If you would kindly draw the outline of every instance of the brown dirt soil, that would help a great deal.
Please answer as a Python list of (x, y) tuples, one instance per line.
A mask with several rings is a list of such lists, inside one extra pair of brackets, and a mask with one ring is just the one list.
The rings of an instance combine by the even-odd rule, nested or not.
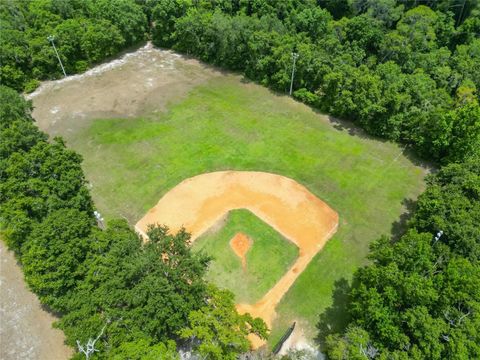
[[(191, 233), (193, 241), (214, 225), (230, 210), (246, 208), (275, 229), (299, 248), (299, 256), (296, 261), (286, 273), (267, 293), (257, 304), (238, 304), (237, 308), (242, 314), (247, 312), (256, 317), (261, 317), (270, 328), (275, 315), (275, 308), (281, 299), (312, 259), (321, 249), (338, 228), (338, 214), (327, 205), (294, 180), (278, 175), (261, 172), (237, 171), (220, 171), (196, 176), (183, 181), (163, 196), (157, 204), (136, 224), (135, 229), (146, 238), (145, 232), (149, 224), (158, 224), (167, 225), (174, 232), (183, 226)], [(256, 349), (264, 343), (258, 338), (251, 337), (252, 345)]]
[(63, 332), (51, 327), (56, 318), (42, 309), (41, 305), (37, 297), (26, 287), (21, 270), (12, 252), (7, 249), (5, 244), (0, 239), (0, 360), (28, 360), (32, 359), (41, 360), (67, 360), (73, 355), (73, 349), (65, 345)]
[(70, 76), (61, 80), (44, 82), (38, 89), (26, 98), (33, 100), (34, 108), (33, 115), (40, 129), (44, 130), (52, 136), (61, 135), (69, 141), (73, 139), (78, 130), (87, 127), (92, 119), (111, 118), (136, 118), (137, 116), (166, 111), (168, 105), (181, 100), (194, 87), (213, 77), (220, 75), (219, 72), (202, 64), (196, 60), (186, 58), (171, 51), (157, 49), (149, 43), (134, 52), (130, 52), (115, 60), (95, 67), (82, 74)]
[(247, 267), (246, 259), (246, 255), (252, 245), (252, 241), (249, 237), (244, 234), (240, 232), (239, 231), (230, 241), (230, 245), (235, 254), (241, 259), (242, 265), (243, 270), (246, 271), (246, 265)]

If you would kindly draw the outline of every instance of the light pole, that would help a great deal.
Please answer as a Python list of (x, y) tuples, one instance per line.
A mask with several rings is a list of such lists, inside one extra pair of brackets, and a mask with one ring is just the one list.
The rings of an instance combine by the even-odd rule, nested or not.
[(100, 228), (105, 229), (104, 219), (99, 212), (95, 210), (94, 213), (94, 215)]
[(293, 83), (295, 71), (296, 60), (298, 59), (299, 55), (298, 53), (294, 52), (292, 52), (293, 66), (292, 68), (291, 81), (289, 94), (291, 97), (293, 88)]
[(57, 57), (63, 72), (65, 77), (67, 77), (63, 64), (60, 58), (54, 43), (54, 36), (51, 35), (47, 37), (48, 41), (50, 41), (52, 45)]

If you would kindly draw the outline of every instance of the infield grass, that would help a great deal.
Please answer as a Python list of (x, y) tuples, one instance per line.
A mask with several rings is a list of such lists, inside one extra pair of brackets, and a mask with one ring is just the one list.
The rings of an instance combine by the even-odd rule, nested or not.
[[(264, 222), (246, 209), (231, 210), (221, 227), (205, 234), (195, 240), (192, 248), (196, 251), (203, 251), (210, 255), (214, 258), (210, 266), (207, 278), (219, 286), (231, 290), (234, 294), (237, 302), (242, 303), (253, 304), (262, 298), (288, 270), (298, 256), (298, 248), (293, 243), (286, 239)], [(247, 266), (244, 272), (240, 258), (235, 254), (230, 245), (230, 241), (239, 231), (251, 238), (252, 244), (246, 255)]]
[(69, 144), (84, 156), (84, 168), (92, 186), (92, 194), (99, 209), (108, 217), (124, 216), (133, 224), (169, 190), (183, 180), (202, 173), (223, 170), (243, 170), (271, 172), (291, 178), (302, 184), (340, 214), (339, 230), (309, 265), (283, 299), (277, 309), (278, 316), (274, 323), (271, 343), (275, 342), (293, 320), (300, 320), (308, 336), (314, 336), (319, 314), (332, 304), (332, 292), (336, 281), (343, 279), (350, 280), (355, 269), (365, 263), (369, 243), (383, 234), (390, 234), (393, 224), (404, 211), (404, 201), (416, 198), (423, 188), (424, 170), (405, 157), (398, 145), (370, 138), (339, 123), (332, 123), (328, 118), (285, 96), (279, 96), (260, 86), (243, 83), (235, 76), (220, 76), (194, 88), (186, 97), (171, 105), (166, 112), (133, 119), (100, 119), (93, 121), (89, 127), (67, 137)]

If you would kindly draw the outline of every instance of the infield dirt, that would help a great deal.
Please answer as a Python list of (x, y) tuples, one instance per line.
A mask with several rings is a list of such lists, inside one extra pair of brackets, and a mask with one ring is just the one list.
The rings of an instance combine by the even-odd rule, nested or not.
[[(278, 282), (255, 304), (238, 304), (237, 309), (242, 313), (249, 312), (252, 316), (262, 318), (270, 328), (275, 317), (275, 308), (285, 294), (312, 259), (321, 249), (336, 230), (338, 225), (338, 214), (325, 203), (312, 194), (303, 186), (291, 179), (278, 175), (261, 172), (237, 171), (220, 171), (196, 176), (183, 181), (162, 197), (155, 207), (150, 210), (135, 226), (136, 230), (146, 238), (145, 232), (150, 224), (167, 225), (173, 233), (183, 227), (192, 234), (192, 242), (213, 226), (230, 211), (236, 209), (247, 209), (272, 227), (299, 248), (299, 257)], [(252, 338), (252, 345), (257, 348), (264, 343), (259, 338)]]

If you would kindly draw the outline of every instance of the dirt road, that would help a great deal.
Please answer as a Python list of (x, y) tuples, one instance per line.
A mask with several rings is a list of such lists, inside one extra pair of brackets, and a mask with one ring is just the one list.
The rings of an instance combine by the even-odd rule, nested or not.
[(43, 310), (36, 295), (28, 290), (24, 281), (22, 272), (14, 257), (13, 253), (7, 250), (5, 243), (0, 240), (0, 360), (64, 360), (69, 358), (73, 352), (71, 348), (64, 345), (64, 335), (60, 330), (54, 329), (50, 325), (56, 320), (52, 315)]

